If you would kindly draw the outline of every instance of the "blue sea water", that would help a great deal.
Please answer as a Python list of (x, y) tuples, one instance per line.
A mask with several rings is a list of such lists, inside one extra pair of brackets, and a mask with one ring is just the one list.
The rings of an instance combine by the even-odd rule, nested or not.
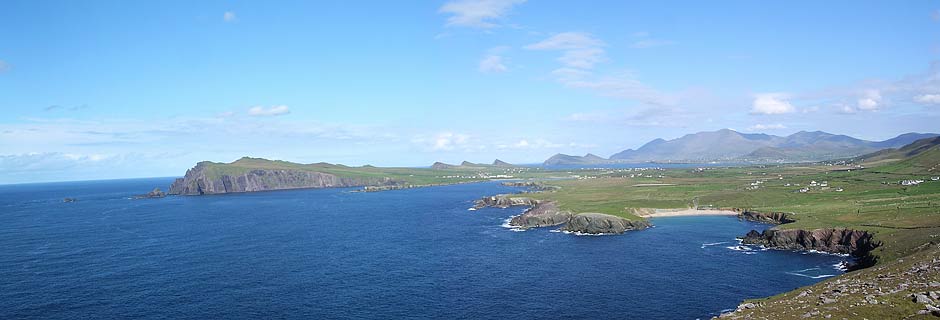
[[(517, 232), (501, 227), (505, 219), (520, 212), (522, 208), (466, 210), (477, 197), (517, 190), (493, 182), (371, 193), (354, 193), (349, 189), (298, 190), (209, 196), (133, 200), (128, 197), (170, 184), (167, 178), (0, 186), (0, 318), (74, 319), (78, 318), (193, 319), (218, 318), (370, 318), (374, 319), (427, 318), (518, 319), (573, 318), (676, 319), (707, 318), (746, 299), (780, 293), (842, 273), (834, 266), (845, 257), (738, 247), (735, 236), (768, 226), (725, 217), (683, 217), (654, 219), (655, 228), (616, 236), (576, 236), (543, 229)], [(62, 203), (64, 197), (78, 198), (78, 202)]]

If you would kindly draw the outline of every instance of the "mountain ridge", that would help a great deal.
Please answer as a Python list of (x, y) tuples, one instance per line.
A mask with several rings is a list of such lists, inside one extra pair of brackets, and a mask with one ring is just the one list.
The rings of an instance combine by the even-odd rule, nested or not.
[(580, 165), (622, 163), (663, 162), (687, 162), (691, 163), (719, 161), (736, 162), (809, 162), (854, 157), (888, 148), (899, 148), (918, 140), (940, 136), (934, 133), (905, 133), (883, 141), (870, 141), (839, 134), (834, 134), (822, 131), (800, 131), (787, 136), (781, 136), (759, 133), (743, 133), (730, 129), (722, 129), (714, 131), (706, 131), (684, 135), (676, 139), (668, 140), (657, 138), (636, 149), (627, 149), (612, 155), (606, 159), (589, 154), (584, 156), (573, 156), (559, 153), (546, 160), (542, 165)]

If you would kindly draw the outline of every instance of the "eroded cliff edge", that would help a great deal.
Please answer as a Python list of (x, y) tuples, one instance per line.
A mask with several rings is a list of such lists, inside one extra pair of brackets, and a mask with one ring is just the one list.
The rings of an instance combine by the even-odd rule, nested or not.
[[(867, 231), (841, 228), (823, 228), (810, 230), (796, 229), (781, 229), (776, 227), (759, 232), (753, 229), (742, 237), (742, 244), (760, 245), (772, 249), (806, 251), (812, 250), (821, 252), (852, 255), (856, 262), (848, 266), (853, 270), (874, 266), (878, 258), (871, 252), (882, 244), (874, 238), (874, 234)], [(740, 210), (739, 218), (746, 220), (774, 224), (787, 224), (797, 221), (788, 214), (783, 212), (776, 212), (764, 213), (746, 210)]]
[(354, 187), (373, 185), (383, 185), (394, 184), (392, 180), (381, 178), (362, 178), (342, 177), (332, 174), (313, 171), (281, 169), (252, 169), (234, 173), (221, 172), (213, 170), (210, 162), (200, 162), (195, 167), (188, 170), (183, 178), (176, 179), (171, 185), (168, 193), (178, 195), (196, 195), (264, 191), (309, 188)]

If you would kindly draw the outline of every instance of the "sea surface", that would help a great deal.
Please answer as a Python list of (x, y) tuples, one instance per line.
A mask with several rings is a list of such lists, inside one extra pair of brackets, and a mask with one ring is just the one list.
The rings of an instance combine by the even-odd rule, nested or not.
[[(623, 318), (628, 319), (704, 319), (736, 306), (743, 299), (773, 295), (843, 273), (835, 266), (846, 257), (740, 247), (734, 237), (768, 226), (725, 217), (683, 217), (654, 219), (655, 228), (613, 236), (577, 236), (544, 229), (516, 232), (501, 226), (508, 217), (520, 213), (523, 208), (467, 210), (478, 197), (519, 190), (491, 182), (360, 194), (349, 189), (321, 189), (133, 200), (131, 196), (171, 184), (168, 178), (0, 186), (0, 318), (86, 319), (327, 318), (354, 319), (445, 318), (467, 319)], [(65, 197), (77, 198), (77, 202), (63, 203)]]

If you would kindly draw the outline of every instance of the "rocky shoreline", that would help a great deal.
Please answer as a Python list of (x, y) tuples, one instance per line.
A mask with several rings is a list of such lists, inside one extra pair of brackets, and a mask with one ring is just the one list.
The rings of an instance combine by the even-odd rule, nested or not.
[[(851, 256), (856, 260), (849, 266), (849, 270), (855, 270), (872, 266), (877, 262), (877, 257), (870, 252), (882, 244), (874, 239), (874, 235), (867, 231), (838, 228), (824, 228), (811, 230), (770, 228), (761, 232), (752, 230), (740, 238), (744, 244), (760, 245), (771, 249), (805, 251), (816, 251), (837, 254), (846, 254)], [(780, 225), (795, 222), (790, 213), (780, 212), (774, 212), (766, 213), (740, 209), (734, 209), (739, 212), (739, 219), (750, 221)]]
[(620, 234), (628, 231), (646, 229), (652, 225), (646, 220), (634, 221), (611, 215), (599, 213), (576, 213), (558, 208), (556, 201), (538, 200), (527, 197), (508, 195), (497, 195), (495, 196), (485, 197), (476, 201), (473, 209), (478, 209), (486, 207), (507, 208), (517, 206), (525, 206), (530, 207), (520, 215), (511, 218), (508, 223), (511, 227), (522, 229), (557, 226), (561, 225), (560, 231), (569, 232), (577, 234), (598, 235), (603, 234)]

